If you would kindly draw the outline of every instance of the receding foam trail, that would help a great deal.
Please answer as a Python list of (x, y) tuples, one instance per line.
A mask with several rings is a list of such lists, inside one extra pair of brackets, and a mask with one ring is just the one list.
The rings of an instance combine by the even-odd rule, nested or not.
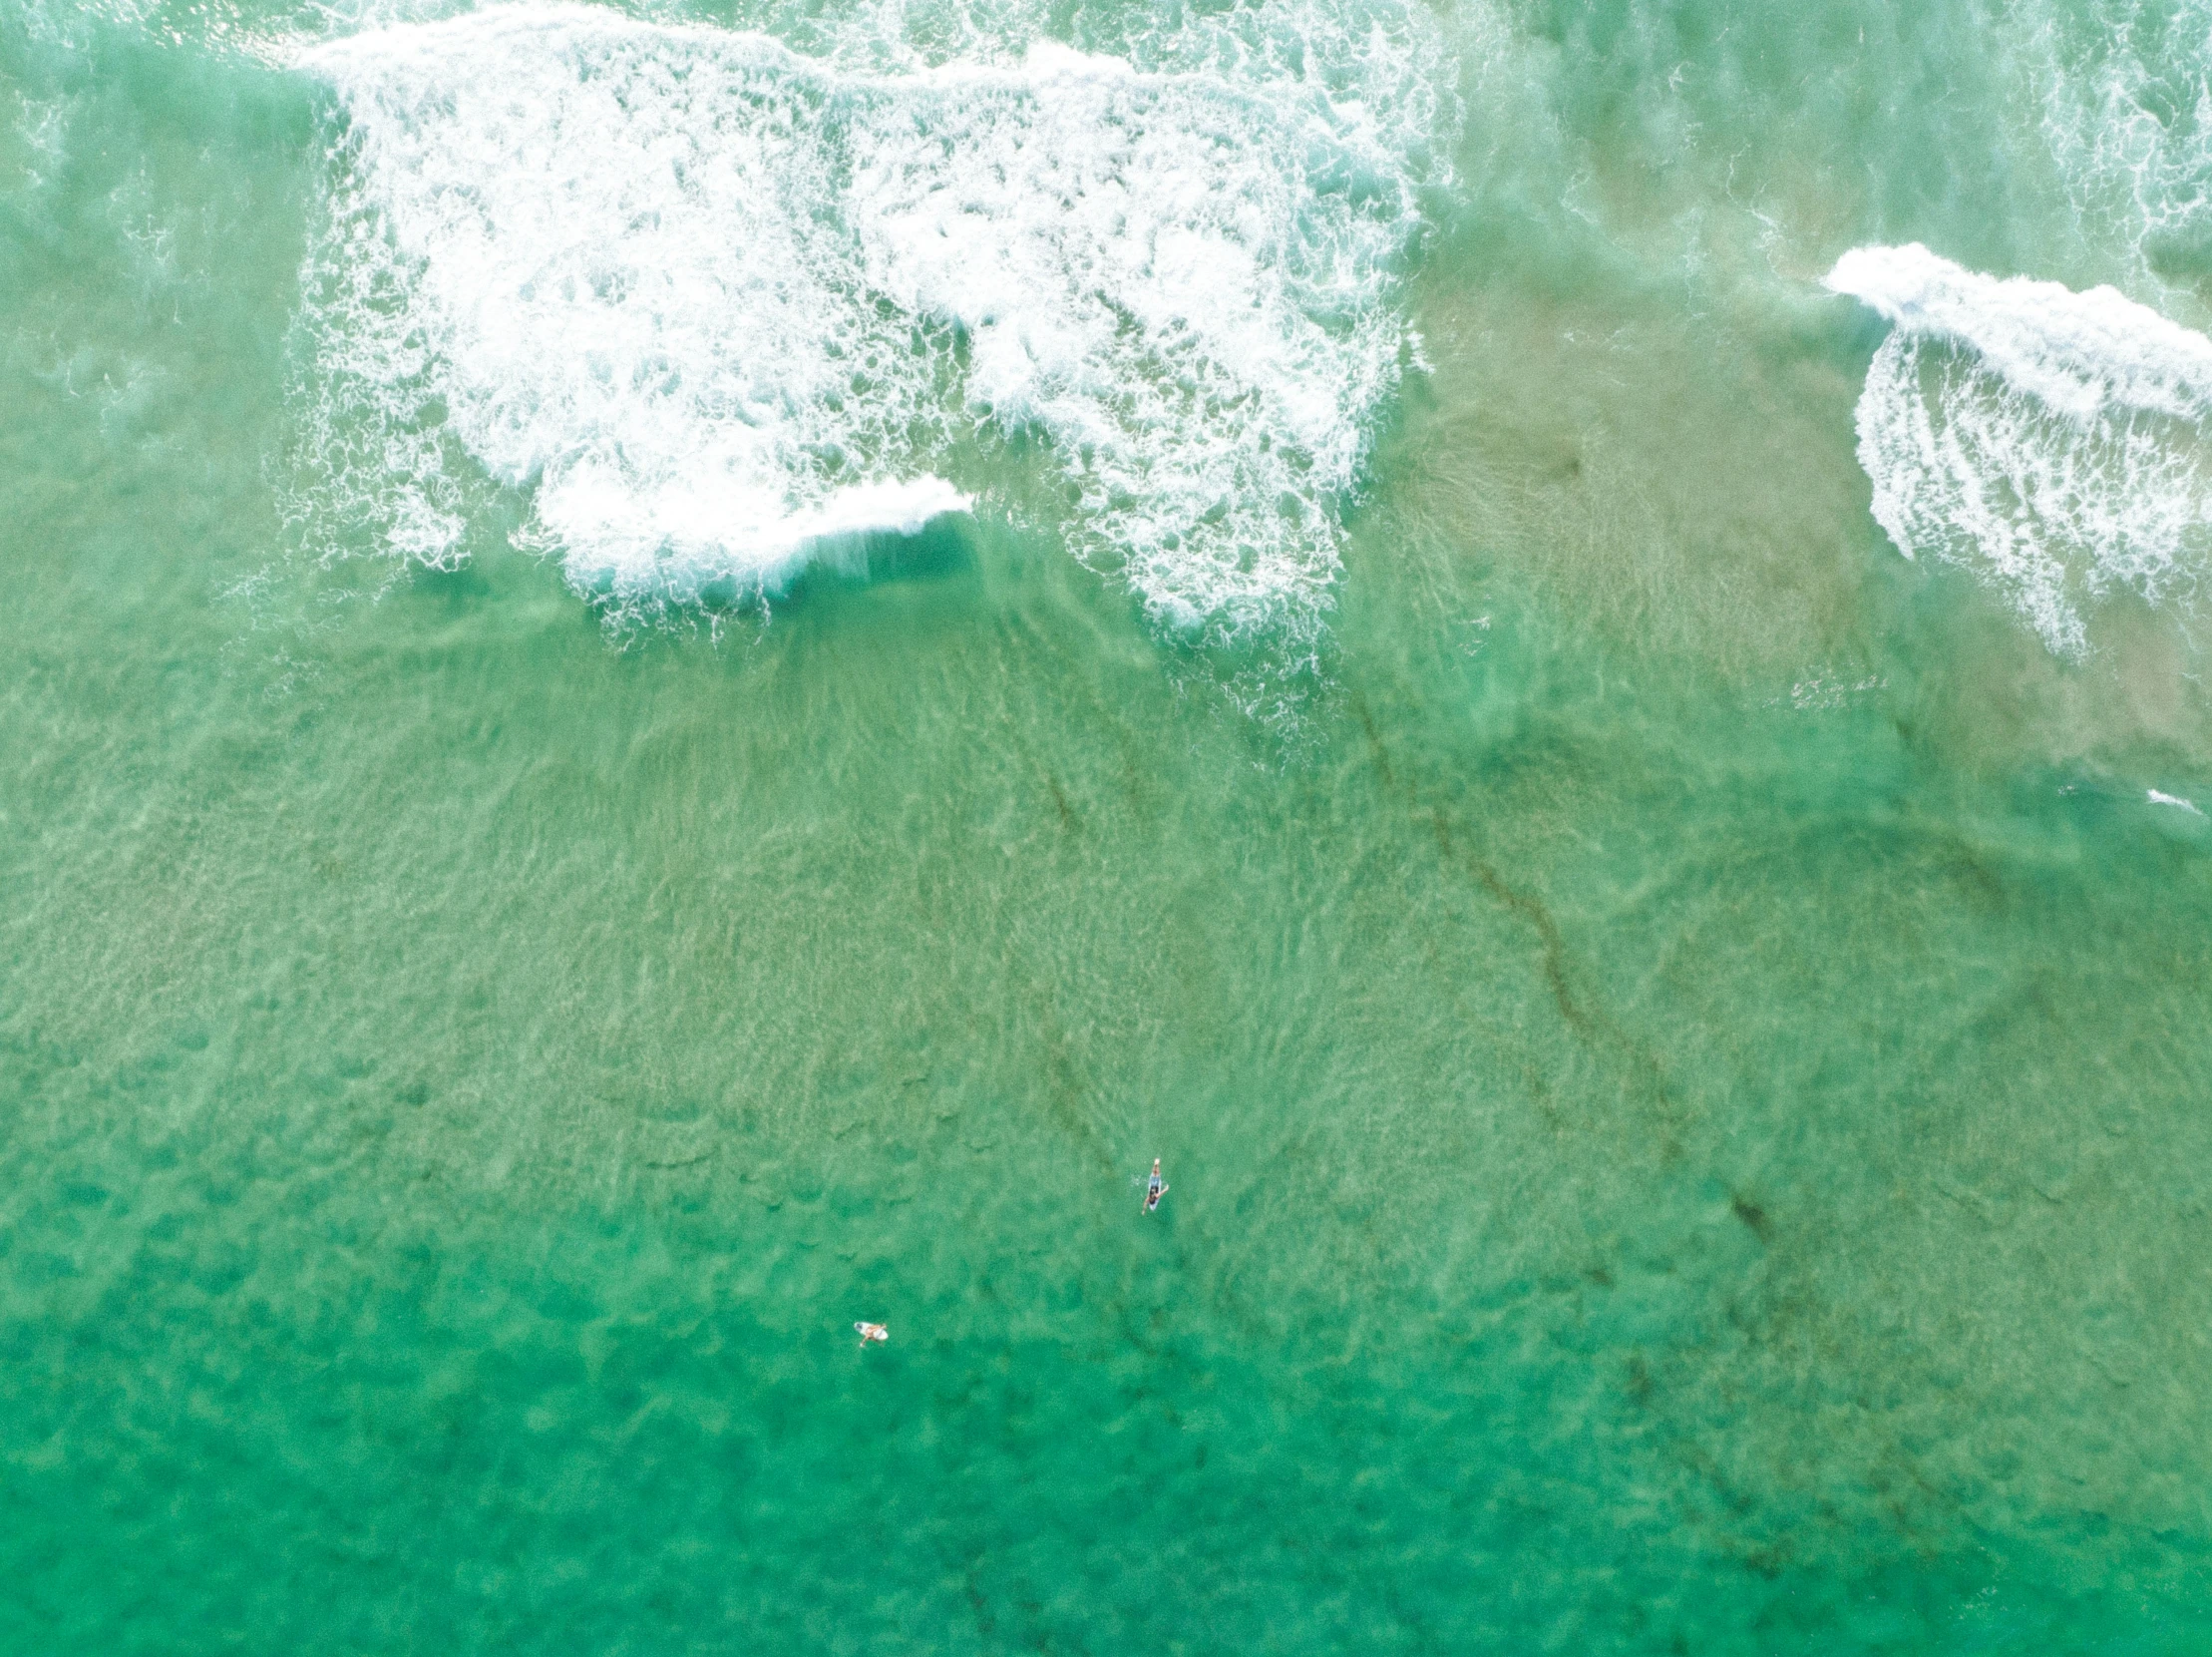
[(330, 223), (307, 268), (323, 466), (334, 484), (352, 478), (398, 553), (435, 564), (454, 559), (464, 525), (443, 460), (450, 441), (507, 484), (535, 488), (536, 540), (558, 551), (574, 585), (623, 607), (776, 589), (824, 538), (917, 527), (969, 501), (938, 469), (978, 424), (1041, 435), (1069, 482), (1080, 552), (1124, 574), (1161, 619), (1218, 632), (1318, 623), (1337, 568), (1337, 504), (1355, 484), (1375, 412), (1394, 384), (1404, 330), (1393, 308), (1397, 264), (1418, 223), (1416, 146), (1370, 111), (1342, 72), (1275, 73), (1266, 54), (1161, 45), (1157, 70), (1031, 38), (1004, 52), (934, 63), (863, 53), (807, 58), (762, 35), (646, 24), (587, 7), (498, 8), (444, 22), (380, 29), (307, 49), (301, 61), (335, 90), (344, 127), (332, 150)]
[(2078, 657), (2088, 648), (2080, 604), (2115, 587), (2129, 587), (2154, 603), (2190, 588), (2212, 539), (2212, 477), (2205, 446), (2212, 415), (2212, 342), (2105, 287), (2076, 292), (2054, 282), (1983, 276), (1911, 244), (1853, 249), (1840, 258), (1824, 285), (1867, 302), (1895, 325), (1872, 362), (1857, 410), (1859, 457), (1872, 483), (1875, 518), (1906, 557), (1930, 553), (1968, 567), (2008, 595), (2053, 652)]
[(2041, 110), (2040, 128), (2081, 223), (2101, 246), (2117, 240), (2132, 250), (2139, 268), (2153, 280), (2189, 282), (2201, 274), (2212, 245), (2212, 0), (2099, 0), (2094, 6), (2030, 1), (2005, 9), (2004, 31), (2025, 36), (2017, 50)]

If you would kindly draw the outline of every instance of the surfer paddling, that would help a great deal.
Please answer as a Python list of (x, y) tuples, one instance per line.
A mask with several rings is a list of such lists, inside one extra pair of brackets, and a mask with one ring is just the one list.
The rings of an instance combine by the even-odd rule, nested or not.
[(860, 1335), (862, 1348), (872, 1342), (888, 1342), (889, 1336), (888, 1327), (881, 1324), (862, 1321), (855, 1323), (854, 1327)]
[(1154, 1212), (1169, 1188), (1162, 1178), (1160, 1159), (1155, 1157), (1141, 1213), (1148, 1214)]

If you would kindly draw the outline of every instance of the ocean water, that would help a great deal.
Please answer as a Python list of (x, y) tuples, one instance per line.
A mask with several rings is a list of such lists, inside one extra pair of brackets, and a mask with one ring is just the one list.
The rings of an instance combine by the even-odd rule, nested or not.
[(1654, 0), (926, 0), (469, 5), (465, 0), (3, 0), (0, 13), (0, 1647), (25, 1653), (800, 1652), (2198, 1653), (2212, 1647), (2212, 710), (2204, 686), (2212, 524), (2212, 11), (2198, 0), (1659, 5)]

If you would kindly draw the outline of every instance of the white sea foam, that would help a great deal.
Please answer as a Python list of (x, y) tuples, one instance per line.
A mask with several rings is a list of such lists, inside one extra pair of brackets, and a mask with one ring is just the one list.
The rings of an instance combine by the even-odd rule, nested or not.
[(2057, 283), (1978, 274), (1915, 245), (1854, 248), (1824, 278), (1828, 288), (1860, 298), (1895, 324), (1871, 365), (1857, 411), (1860, 459), (1873, 485), (1873, 514), (1908, 558), (1928, 554), (1962, 563), (2007, 594), (2053, 651), (2078, 657), (2087, 648), (2082, 603), (2119, 586), (2155, 602), (2191, 588), (2212, 541), (2212, 477), (2204, 447), (2212, 414), (2212, 342), (2107, 288), (2075, 292)]
[(2040, 126), (2079, 219), (2101, 245), (2116, 239), (2134, 252), (2144, 273), (2162, 279), (2177, 274), (2201, 282), (2212, 247), (2212, 0), (2092, 0), (2092, 4), (2012, 7), (2005, 27), (2028, 34), (2023, 44), (2028, 81), (2040, 105)]
[(2189, 799), (2171, 794), (2153, 788), (2147, 790), (2147, 802), (2173, 806), (2199, 816), (2204, 815), (2203, 811)]
[(953, 30), (949, 57), (869, 25), (805, 57), (766, 35), (647, 24), (584, 6), (555, 6), (378, 29), (308, 48), (300, 61), (337, 94), (329, 222), (307, 265), (316, 452), (331, 492), (375, 513), (394, 551), (434, 565), (456, 559), (465, 523), (450, 468), (456, 444), (503, 483), (534, 490), (534, 539), (558, 551), (572, 583), (624, 606), (776, 588), (823, 538), (912, 529), (970, 501), (940, 469), (977, 426), (1041, 436), (1067, 479), (1079, 552), (1120, 569), (1158, 617), (1219, 632), (1318, 619), (1337, 568), (1338, 515), (1400, 361), (1402, 325), (1391, 304), (1439, 112), (1432, 92), (1378, 108), (1366, 94), (1432, 82), (1433, 27), (1328, 31), (1246, 10), (1106, 56), (1053, 43), (1032, 27)]

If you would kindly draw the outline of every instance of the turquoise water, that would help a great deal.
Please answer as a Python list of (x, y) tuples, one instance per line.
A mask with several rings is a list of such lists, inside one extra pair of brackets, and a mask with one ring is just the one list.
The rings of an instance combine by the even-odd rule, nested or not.
[[(797, 1651), (2200, 1652), (2212, 1638), (2212, 1283), (2200, 1246), (2212, 1195), (2212, 726), (2200, 652), (2212, 278), (2211, 20), (2198, 6), (1404, 6), (1277, 0), (1233, 10), (14, 6), (0, 20), (0, 1637), (36, 1652)], [(1139, 1218), (1154, 1155), (1173, 1190)]]

